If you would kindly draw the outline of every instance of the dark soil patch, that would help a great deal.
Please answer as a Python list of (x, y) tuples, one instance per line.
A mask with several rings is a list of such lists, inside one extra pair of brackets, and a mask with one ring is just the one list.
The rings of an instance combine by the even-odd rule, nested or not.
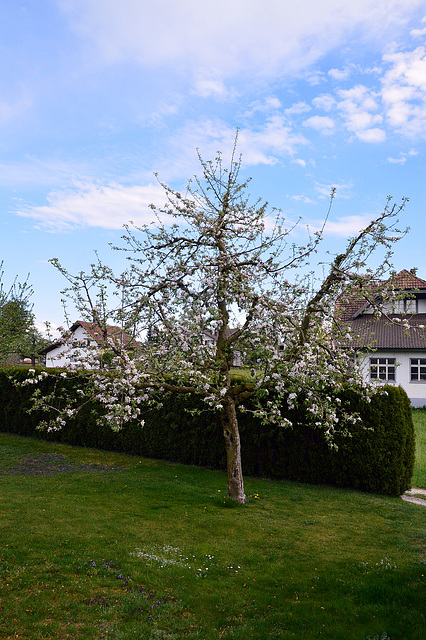
[(36, 455), (28, 455), (20, 459), (15, 466), (7, 467), (0, 467), (0, 474), (11, 474), (35, 476), (51, 475), (57, 473), (65, 473), (77, 471), (96, 472), (109, 472), (121, 470), (121, 468), (107, 465), (95, 464), (81, 464), (75, 463), (64, 456), (57, 454), (38, 454)]

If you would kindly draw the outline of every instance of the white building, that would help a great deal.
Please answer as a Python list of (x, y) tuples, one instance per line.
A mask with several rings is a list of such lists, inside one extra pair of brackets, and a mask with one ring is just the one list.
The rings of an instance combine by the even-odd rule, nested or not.
[(396, 290), (408, 296), (391, 304), (385, 302), (382, 307), (386, 314), (379, 317), (374, 316), (373, 305), (359, 299), (357, 304), (349, 304), (342, 318), (349, 324), (353, 338), (353, 345), (359, 352), (359, 358), (366, 380), (372, 383), (399, 385), (405, 389), (413, 407), (426, 407), (426, 281), (416, 276), (414, 271), (402, 270), (392, 281)]
[[(77, 360), (83, 364), (86, 362), (87, 368), (92, 368), (91, 359), (90, 355), (94, 348), (101, 352), (108, 348), (105, 338), (104, 333), (96, 324), (83, 321), (78, 321), (72, 325), (69, 331), (69, 338), (65, 341), (60, 341), (52, 344), (40, 351), (40, 355), (46, 355), (46, 367), (66, 367), (73, 361)], [(111, 338), (127, 348), (133, 348), (137, 343), (125, 332), (120, 327), (108, 325), (106, 328), (106, 336), (107, 340)]]

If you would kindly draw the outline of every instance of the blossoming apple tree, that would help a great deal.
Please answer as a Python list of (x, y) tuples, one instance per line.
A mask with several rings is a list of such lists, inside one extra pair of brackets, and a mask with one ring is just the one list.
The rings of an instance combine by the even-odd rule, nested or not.
[[(99, 261), (88, 272), (73, 276), (57, 261), (53, 261), (69, 281), (67, 292), (77, 306), (82, 318), (96, 323), (108, 339), (105, 326), (113, 321), (128, 334), (149, 336), (130, 350), (116, 339), (109, 339), (110, 360), (107, 369), (98, 362), (90, 376), (90, 382), (80, 390), (80, 404), (59, 404), (52, 398), (38, 394), (37, 407), (56, 408), (58, 415), (49, 428), (59, 428), (90, 396), (104, 404), (104, 419), (116, 430), (127, 420), (139, 417), (142, 403), (161, 404), (162, 393), (194, 394), (203, 399), (207, 409), (220, 412), (226, 451), (229, 496), (241, 504), (245, 502), (238, 417), (240, 412), (253, 411), (262, 422), (272, 421), (286, 428), (290, 421), (282, 415), (280, 407), (303, 404), (312, 424), (332, 443), (335, 432), (347, 429), (357, 416), (347, 415), (339, 400), (339, 390), (348, 384), (367, 397), (371, 390), (353, 366), (349, 350), (335, 348), (339, 341), (348, 341), (343, 323), (339, 323), (335, 303), (338, 297), (360, 289), (358, 284), (380, 279), (389, 271), (393, 243), (401, 237), (397, 218), (406, 202), (394, 206), (389, 199), (385, 208), (364, 230), (349, 240), (345, 250), (330, 261), (324, 279), (315, 286), (306, 274), (324, 236), (324, 227), (301, 245), (295, 244), (295, 225), (286, 226), (280, 210), (269, 211), (267, 203), (252, 202), (247, 192), (249, 182), (240, 180), (241, 159), (236, 159), (235, 150), (228, 168), (219, 153), (215, 161), (206, 162), (200, 157), (202, 177), (190, 182), (184, 195), (164, 185), (166, 205), (161, 208), (152, 207), (157, 223), (143, 227), (127, 226), (121, 248), (128, 260), (127, 269), (118, 276)], [(366, 261), (381, 248), (380, 268), (369, 271)], [(62, 375), (73, 375), (80, 367), (77, 359)], [(117, 295), (115, 307), (108, 295), (112, 290)], [(93, 351), (93, 359), (100, 358), (98, 350)], [(238, 362), (238, 376), (233, 370)]]

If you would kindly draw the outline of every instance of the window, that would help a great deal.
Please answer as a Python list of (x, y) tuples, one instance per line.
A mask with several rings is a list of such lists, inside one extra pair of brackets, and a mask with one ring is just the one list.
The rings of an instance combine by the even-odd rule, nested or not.
[(426, 381), (426, 358), (414, 358), (410, 360), (410, 377), (411, 381)]
[(405, 307), (405, 311), (406, 313), (415, 314), (417, 313), (417, 300), (414, 298), (404, 299)]
[(389, 313), (396, 314), (415, 314), (418, 312), (417, 299), (413, 297), (411, 297), (398, 300), (391, 302), (385, 303), (383, 306), (383, 310)]
[(395, 381), (395, 358), (370, 358), (370, 376), (371, 380)]

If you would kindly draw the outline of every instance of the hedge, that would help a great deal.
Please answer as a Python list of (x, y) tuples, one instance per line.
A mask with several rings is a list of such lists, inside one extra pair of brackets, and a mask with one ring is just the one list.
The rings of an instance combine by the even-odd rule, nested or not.
[[(336, 436), (337, 451), (329, 448), (320, 430), (308, 427), (303, 414), (295, 412), (288, 415), (295, 427), (286, 429), (272, 425), (264, 426), (249, 413), (240, 414), (239, 419), (242, 448), (242, 462), (245, 475), (258, 476), (332, 485), (388, 495), (399, 495), (409, 488), (413, 471), (415, 447), (413, 422), (409, 399), (402, 388), (388, 385), (385, 394), (376, 394), (370, 403), (363, 401), (352, 392), (347, 392), (342, 400), (353, 410), (361, 414), (363, 424), (352, 427), (352, 437)], [(0, 370), (0, 431), (25, 436), (33, 436), (68, 444), (101, 449), (217, 469), (226, 469), (225, 449), (219, 414), (206, 410), (201, 400), (193, 396), (165, 395), (162, 410), (146, 410), (142, 416), (145, 422), (143, 427), (137, 421), (127, 424), (118, 434), (98, 421), (97, 407), (86, 407), (59, 432), (49, 433), (35, 429), (42, 417), (38, 412), (28, 413), (33, 386), (16, 387), (11, 380), (24, 380), (28, 372), (23, 369)], [(200, 408), (204, 410), (196, 415), (189, 414), (189, 410)], [(50, 385), (48, 378), (43, 384)]]

